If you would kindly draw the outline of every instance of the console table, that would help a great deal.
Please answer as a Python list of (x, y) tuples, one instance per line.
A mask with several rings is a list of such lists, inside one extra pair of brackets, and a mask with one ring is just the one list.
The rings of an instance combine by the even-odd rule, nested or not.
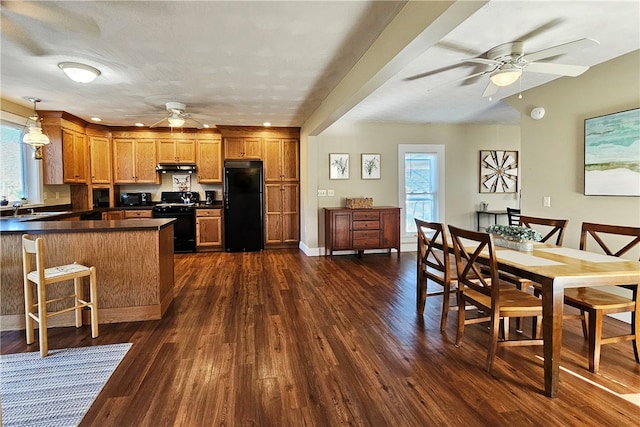
[(387, 249), (390, 255), (392, 247), (396, 249), (398, 258), (400, 257), (400, 208), (387, 206), (361, 209), (339, 208), (325, 208), (325, 255), (332, 256), (334, 250), (356, 250), (361, 257), (365, 249)]
[(492, 211), (476, 211), (477, 219), (477, 231), (481, 231), (480, 222), (480, 218), (483, 214), (489, 217), (489, 222), (490, 224), (491, 216), (493, 216), (493, 223), (496, 224), (498, 223), (498, 217), (502, 215), (507, 215), (507, 211), (505, 210), (496, 210)]

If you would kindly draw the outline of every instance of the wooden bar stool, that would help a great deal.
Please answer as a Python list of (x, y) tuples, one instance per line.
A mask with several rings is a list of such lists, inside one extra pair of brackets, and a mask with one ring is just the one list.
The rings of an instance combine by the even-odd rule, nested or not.
[[(82, 311), (83, 307), (89, 307), (91, 312), (91, 330), (93, 339), (98, 336), (98, 324), (97, 301), (96, 272), (95, 267), (88, 267), (76, 263), (60, 266), (45, 268), (44, 263), (44, 238), (33, 239), (26, 233), (22, 236), (23, 256), (23, 268), (25, 303), (26, 338), (28, 344), (34, 343), (34, 321), (39, 322), (39, 335), (40, 353), (43, 358), (48, 355), (47, 330), (47, 319), (52, 316), (75, 310), (75, 321), (77, 329), (82, 326)], [(74, 280), (74, 293), (58, 298), (47, 300), (46, 291), (49, 285), (70, 280)], [(72, 300), (74, 305), (55, 311), (49, 311), (46, 305), (66, 300)], [(82, 283), (82, 277), (90, 277), (90, 302), (83, 300)], [(35, 284), (36, 302), (33, 301), (33, 289)], [(35, 256), (35, 270), (32, 269), (34, 254)]]

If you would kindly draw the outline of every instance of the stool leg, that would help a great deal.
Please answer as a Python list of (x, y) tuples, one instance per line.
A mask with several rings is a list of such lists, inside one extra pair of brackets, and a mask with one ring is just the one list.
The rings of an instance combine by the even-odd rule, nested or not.
[(27, 344), (31, 344), (35, 341), (34, 326), (34, 321), (30, 315), (32, 309), (33, 303), (33, 299), (32, 284), (25, 278), (24, 286), (25, 302), (25, 324), (26, 340)]
[(76, 328), (80, 328), (82, 325), (82, 308), (78, 306), (80, 305), (79, 299), (83, 299), (82, 285), (81, 278), (77, 277), (73, 278), (74, 284), (74, 303), (75, 307), (76, 307), (74, 311), (75, 315), (75, 320)]
[(99, 333), (98, 328), (98, 307), (97, 286), (96, 269), (92, 266), (90, 269), (90, 299), (91, 303), (90, 308), (91, 320), (92, 338), (97, 338)]
[(47, 317), (46, 294), (46, 288), (44, 283), (38, 283), (37, 286), (37, 291), (38, 309), (39, 337), (40, 351), (41, 357), (46, 357), (48, 353), (47, 328)]

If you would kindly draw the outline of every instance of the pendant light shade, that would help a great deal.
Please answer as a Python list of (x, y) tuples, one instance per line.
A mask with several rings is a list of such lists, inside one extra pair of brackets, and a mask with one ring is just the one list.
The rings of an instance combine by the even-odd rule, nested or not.
[(42, 159), (43, 157), (42, 147), (50, 143), (49, 139), (42, 129), (39, 116), (37, 115), (36, 105), (41, 100), (37, 98), (30, 98), (28, 99), (34, 103), (34, 111), (32, 116), (27, 121), (25, 125), (29, 131), (23, 134), (22, 142), (29, 145), (34, 148), (34, 159)]

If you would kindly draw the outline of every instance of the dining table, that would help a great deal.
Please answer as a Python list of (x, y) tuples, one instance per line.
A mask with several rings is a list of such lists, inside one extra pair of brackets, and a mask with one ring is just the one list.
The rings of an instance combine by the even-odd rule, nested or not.
[(518, 251), (496, 246), (495, 251), (499, 270), (510, 273), (522, 278), (531, 280), (541, 285), (543, 310), (542, 329), (544, 344), (544, 376), (545, 394), (551, 398), (559, 394), (559, 380), (563, 325), (564, 289), (571, 288), (636, 284), (640, 283), (640, 262), (623, 258), (566, 247), (552, 245), (544, 243), (535, 243), (531, 252)]

